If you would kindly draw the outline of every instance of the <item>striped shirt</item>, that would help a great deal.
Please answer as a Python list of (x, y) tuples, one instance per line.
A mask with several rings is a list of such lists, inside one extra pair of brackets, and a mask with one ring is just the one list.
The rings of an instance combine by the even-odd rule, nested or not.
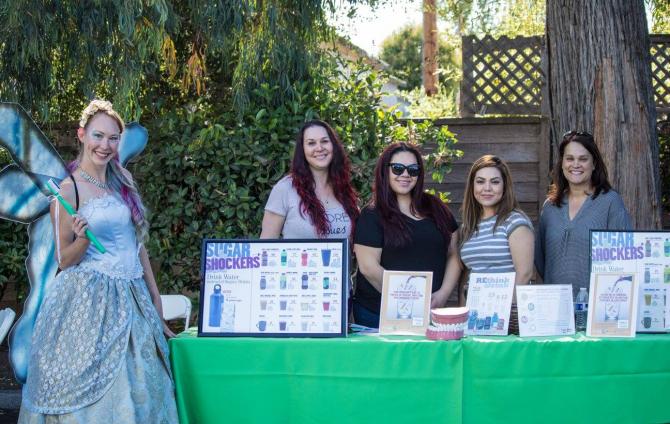
[(497, 215), (481, 220), (476, 230), (470, 238), (464, 242), (460, 251), (461, 259), (467, 268), (476, 273), (499, 273), (515, 271), (509, 246), (508, 238), (514, 230), (521, 226), (527, 226), (532, 232), (532, 224), (527, 216), (521, 212), (515, 210), (493, 231)]

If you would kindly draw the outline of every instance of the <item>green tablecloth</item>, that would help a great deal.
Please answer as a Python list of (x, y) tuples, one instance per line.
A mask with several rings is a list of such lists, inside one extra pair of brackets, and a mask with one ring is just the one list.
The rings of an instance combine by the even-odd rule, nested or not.
[(199, 338), (186, 334), (170, 341), (180, 419), (182, 423), (395, 423), (434, 422), (456, 423), (523, 422), (629, 422), (633, 423), (670, 422), (670, 335), (640, 335), (634, 339), (603, 339), (587, 338), (580, 334), (573, 337), (521, 339), (517, 337), (471, 337), (455, 342), (433, 342), (417, 337), (353, 336), (343, 339)]

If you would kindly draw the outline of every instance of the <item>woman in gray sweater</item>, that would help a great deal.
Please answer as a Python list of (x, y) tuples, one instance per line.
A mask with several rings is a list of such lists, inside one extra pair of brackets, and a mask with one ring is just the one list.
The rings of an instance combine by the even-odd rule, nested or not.
[(565, 134), (559, 148), (559, 158), (553, 171), (553, 183), (542, 210), (536, 237), (535, 266), (545, 283), (558, 284), (572, 284), (574, 294), (582, 287), (589, 287), (589, 230), (594, 229), (625, 230), (631, 229), (630, 217), (619, 194), (613, 190), (608, 180), (607, 170), (592, 135), (587, 133), (572, 131)]

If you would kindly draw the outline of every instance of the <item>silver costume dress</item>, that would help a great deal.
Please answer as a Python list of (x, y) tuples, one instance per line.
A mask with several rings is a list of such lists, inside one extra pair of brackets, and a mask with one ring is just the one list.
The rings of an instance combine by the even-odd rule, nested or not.
[(129, 209), (121, 199), (113, 194), (87, 201), (78, 211), (88, 222), (90, 228), (108, 252), (101, 254), (91, 245), (80, 263), (66, 269), (56, 276), (44, 300), (36, 321), (29, 362), (27, 381), (24, 387), (19, 423), (178, 423), (173, 384), (169, 365), (168, 346), (162, 331), (162, 325), (148, 292), (138, 254), (139, 250)]

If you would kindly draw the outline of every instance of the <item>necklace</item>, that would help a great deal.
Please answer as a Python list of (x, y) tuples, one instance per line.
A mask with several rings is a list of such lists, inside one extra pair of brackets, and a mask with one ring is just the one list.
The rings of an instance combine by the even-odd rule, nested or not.
[(108, 184), (102, 182), (93, 177), (87, 173), (82, 169), (80, 169), (80, 176), (85, 180), (89, 182), (99, 188), (103, 190), (107, 190), (108, 188)]

